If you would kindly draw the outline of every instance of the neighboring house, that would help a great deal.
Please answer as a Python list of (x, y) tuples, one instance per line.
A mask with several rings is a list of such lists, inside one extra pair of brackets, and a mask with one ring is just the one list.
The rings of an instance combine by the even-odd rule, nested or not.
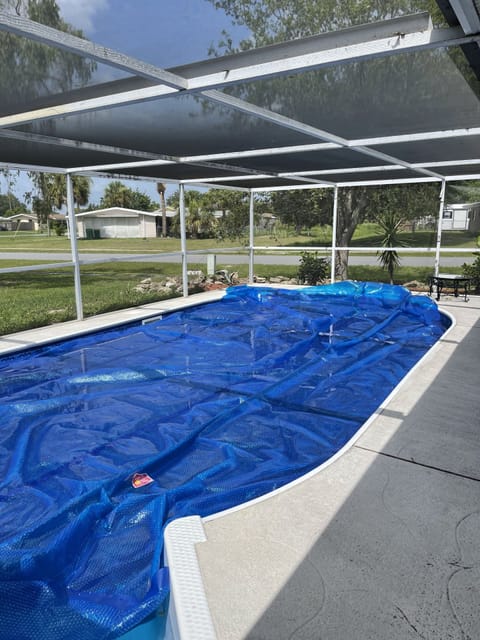
[(443, 212), (442, 226), (442, 230), (466, 230), (470, 232), (475, 233), (480, 231), (480, 202), (474, 202), (476, 203), (450, 204), (445, 205)]
[[(118, 207), (105, 208), (76, 214), (78, 233), (79, 238), (140, 238), (157, 237), (161, 235), (162, 227), (162, 214), (161, 210), (149, 212)], [(167, 231), (168, 229), (168, 221), (176, 214), (175, 210), (167, 207)]]
[(0, 230), (7, 231), (38, 231), (39, 227), (38, 219), (36, 214), (26, 213), (19, 213), (21, 214), (16, 214), (9, 217), (0, 217)]

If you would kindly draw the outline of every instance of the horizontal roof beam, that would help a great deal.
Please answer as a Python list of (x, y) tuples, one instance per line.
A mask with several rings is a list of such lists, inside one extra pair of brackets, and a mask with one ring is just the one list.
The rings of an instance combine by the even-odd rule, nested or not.
[[(208, 154), (175, 157), (143, 151), (92, 143), (74, 139), (70, 139), (9, 129), (0, 129), (0, 137), (22, 140), (28, 142), (36, 142), (48, 145), (68, 147), (83, 150), (129, 156), (148, 159), (145, 164), (140, 160), (132, 162), (132, 166), (146, 166), (158, 164), (149, 160), (164, 160), (163, 164), (180, 162), (194, 164), (202, 162), (214, 162), (220, 160), (224, 160), (272, 156), (285, 154), (308, 153), (342, 148), (341, 144), (329, 142), (254, 149)], [(380, 146), (389, 144), (412, 143), (423, 141), (475, 136), (480, 136), (480, 127), (444, 130), (348, 140), (349, 146)], [(434, 162), (412, 163), (412, 166), (443, 166)], [(477, 159), (448, 162), (443, 164), (448, 164), (477, 162)], [(116, 168), (122, 168), (119, 162), (105, 165), (105, 169)], [(312, 173), (321, 173), (321, 171), (312, 171)], [(301, 175), (309, 175), (302, 171)], [(88, 168), (93, 171), (93, 166)]]
[[(30, 142), (36, 142), (42, 144), (48, 144), (102, 153), (108, 153), (149, 158), (144, 160), (133, 160), (129, 162), (119, 162), (76, 167), (61, 171), (67, 173), (79, 173), (111, 171), (178, 164), (185, 164), (226, 171), (240, 171), (250, 175), (254, 178), (259, 176), (264, 177), (279, 177), (276, 173), (266, 174), (259, 170), (231, 165), (208, 162), (200, 160), (191, 161), (187, 159), (163, 155), (159, 155), (136, 151), (105, 145), (96, 144), (26, 132), (4, 129), (0, 129), (0, 137), (15, 139)], [(302, 182), (307, 178), (299, 177)], [(197, 182), (208, 180), (204, 178)]]
[(154, 100), (165, 97), (170, 97), (178, 93), (176, 90), (164, 85), (154, 85), (153, 87), (114, 94), (70, 102), (65, 103), (59, 102), (57, 104), (27, 111), (0, 116), (0, 127), (9, 127), (27, 124), (37, 121), (57, 118), (97, 111), (114, 107)]
[[(52, 96), (47, 96), (48, 105), (28, 109), (21, 113), (7, 115), (0, 118), (0, 126), (7, 127), (45, 119), (53, 118), (167, 97), (174, 95), (216, 89), (235, 84), (288, 74), (303, 72), (324, 66), (435, 47), (450, 46), (479, 40), (480, 36), (476, 34), (465, 36), (461, 28), (433, 29), (428, 14), (418, 14), (319, 35), (232, 55), (183, 66), (170, 71), (149, 65), (123, 55), (96, 44), (20, 17), (0, 12), (0, 28), (21, 35), (98, 60), (141, 76), (148, 80), (148, 86), (122, 91), (122, 80), (111, 84), (113, 93), (105, 95), (105, 84), (98, 89), (94, 86), (75, 91), (77, 99), (70, 101), (59, 93), (57, 104), (51, 104)], [(125, 86), (131, 87), (132, 78), (124, 80)], [(152, 84), (151, 80), (162, 80), (162, 84)], [(102, 95), (94, 95), (98, 90)]]
[[(294, 145), (277, 147), (253, 149), (244, 151), (235, 151), (209, 154), (186, 156), (181, 159), (187, 161), (205, 160), (208, 161), (261, 157), (297, 153), (307, 153), (328, 150), (339, 149), (345, 146), (341, 144), (329, 142), (322, 142), (300, 145)], [(420, 133), (396, 135), (349, 140), (348, 145), (352, 147), (361, 146), (379, 146), (383, 145), (409, 142), (413, 142), (480, 135), (480, 127), (475, 127), (458, 129), (433, 131)]]
[(439, 182), (442, 180), (431, 177), (420, 177), (416, 178), (393, 179), (383, 180), (338, 182), (333, 185), (331, 183), (327, 183), (314, 185), (296, 185), (272, 187), (255, 187), (251, 191), (260, 193), (282, 191), (290, 191), (304, 189), (333, 188), (333, 186), (342, 187), (365, 186), (382, 186), (392, 184), (407, 184)]
[[(239, 54), (213, 61), (219, 70), (188, 79), (188, 90), (204, 90), (208, 88), (222, 88), (231, 85), (290, 74), (315, 70), (323, 67), (400, 54), (435, 48), (459, 45), (479, 40), (478, 34), (465, 35), (460, 27), (452, 27), (434, 30), (428, 14), (418, 14), (377, 23), (369, 24), (311, 37), (307, 40), (311, 50), (305, 53), (301, 53), (305, 40), (296, 40), (280, 45), (255, 50), (251, 64), (244, 66), (237, 66), (242, 60)], [(207, 61), (204, 65), (206, 72), (209, 65)]]
[(26, 18), (0, 10), (0, 30), (4, 30), (19, 36), (23, 36), (40, 43), (71, 52), (121, 70), (150, 79), (153, 79), (178, 90), (187, 88), (188, 82), (182, 77), (167, 71), (90, 41), (50, 27)]
[(464, 128), (441, 130), (404, 134), (356, 139), (350, 140), (350, 146), (378, 146), (391, 144), (410, 143), (458, 137), (466, 137), (480, 135), (480, 127)]
[(168, 157), (158, 154), (108, 145), (88, 142), (80, 140), (70, 139), (49, 135), (0, 128), (0, 138), (4, 138), (17, 140), (32, 143), (70, 148), (98, 153), (106, 153), (125, 156), (130, 156), (138, 158), (145, 158), (151, 160), (164, 160), (163, 164), (168, 163)]

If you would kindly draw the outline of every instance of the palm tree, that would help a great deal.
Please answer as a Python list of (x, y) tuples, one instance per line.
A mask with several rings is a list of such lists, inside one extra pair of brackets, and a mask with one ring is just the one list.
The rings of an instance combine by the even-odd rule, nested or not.
[(88, 204), (91, 188), (92, 180), (85, 176), (72, 176), (73, 198), (76, 205), (77, 214), (80, 208), (85, 206)]
[(100, 206), (104, 208), (119, 207), (131, 208), (131, 197), (132, 191), (120, 181), (116, 180), (109, 183), (106, 187), (100, 202)]
[(158, 192), (160, 196), (160, 206), (162, 214), (162, 237), (167, 237), (167, 225), (166, 208), (165, 193), (166, 189), (166, 185), (162, 183), (157, 183), (156, 187)]
[[(398, 239), (398, 233), (405, 219), (399, 214), (393, 211), (388, 211), (376, 217), (376, 222), (380, 227), (382, 232), (381, 241), (381, 246), (388, 248), (392, 248), (398, 246), (406, 246), (403, 242)], [(388, 271), (390, 279), (390, 284), (393, 284), (393, 277), (395, 269), (400, 265), (400, 259), (397, 251), (391, 249), (377, 252), (378, 259), (384, 269)]]
[[(61, 209), (64, 204), (66, 204), (67, 198), (66, 180), (64, 175), (60, 174), (48, 174), (51, 176), (48, 182), (52, 202), (57, 209)], [(91, 179), (87, 177), (74, 175), (72, 179), (73, 197), (77, 214), (80, 206), (84, 206), (88, 203), (91, 187)]]

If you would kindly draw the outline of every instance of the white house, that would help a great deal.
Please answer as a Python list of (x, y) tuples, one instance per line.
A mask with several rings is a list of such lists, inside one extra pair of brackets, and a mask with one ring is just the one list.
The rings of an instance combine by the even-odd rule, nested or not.
[(39, 227), (37, 215), (29, 213), (21, 213), (6, 217), (0, 217), (0, 230), (17, 231), (38, 231)]
[(445, 205), (443, 212), (442, 225), (442, 230), (466, 230), (474, 233), (480, 231), (480, 202), (474, 202), (476, 203), (450, 204)]
[[(160, 236), (162, 229), (162, 214), (160, 210), (149, 212), (118, 207), (105, 208), (76, 214), (78, 237), (87, 239), (100, 238), (147, 238)], [(176, 214), (177, 210), (167, 207), (167, 221)]]

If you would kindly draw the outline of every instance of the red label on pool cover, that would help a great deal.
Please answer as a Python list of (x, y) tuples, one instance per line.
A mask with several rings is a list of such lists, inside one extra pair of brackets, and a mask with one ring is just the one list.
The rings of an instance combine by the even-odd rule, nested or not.
[(135, 488), (140, 488), (147, 485), (151, 484), (154, 480), (146, 473), (136, 473), (133, 475), (132, 482), (132, 486)]

